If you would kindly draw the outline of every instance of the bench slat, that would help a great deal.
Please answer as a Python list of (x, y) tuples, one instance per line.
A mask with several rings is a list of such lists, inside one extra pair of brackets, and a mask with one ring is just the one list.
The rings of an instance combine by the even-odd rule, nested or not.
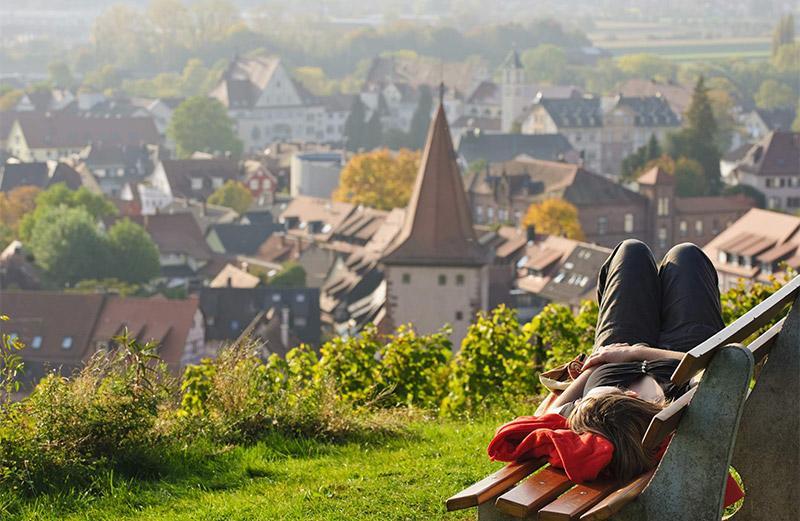
[(581, 515), (618, 488), (619, 482), (605, 480), (597, 480), (590, 483), (577, 485), (540, 510), (537, 517), (538, 521), (577, 521)]
[(523, 518), (545, 505), (574, 485), (567, 477), (563, 471), (550, 467), (546, 467), (530, 477), (525, 481), (499, 497), (494, 506), (502, 512), (516, 517)]
[(580, 521), (602, 521), (608, 519), (613, 515), (620, 511), (623, 507), (635, 499), (641, 493), (652, 478), (656, 470), (653, 469), (608, 496), (594, 507), (580, 517)]
[(747, 346), (753, 355), (755, 364), (763, 359), (769, 352), (775, 343), (782, 328), (786, 318), (783, 318)]
[(641, 443), (646, 451), (652, 451), (659, 447), (665, 438), (676, 429), (684, 413), (698, 387), (694, 387), (654, 416), (649, 425)]
[(504, 492), (516, 483), (542, 466), (545, 462), (541, 460), (533, 460), (519, 463), (511, 463), (449, 498), (446, 502), (447, 511), (452, 511), (476, 506)]
[(716, 350), (726, 345), (743, 341), (752, 334), (765, 325), (788, 303), (795, 299), (800, 291), (800, 276), (797, 276), (769, 297), (757, 305), (731, 324), (688, 352), (681, 361), (672, 376), (673, 383), (678, 386), (682, 386), (687, 382), (698, 372), (707, 366)]

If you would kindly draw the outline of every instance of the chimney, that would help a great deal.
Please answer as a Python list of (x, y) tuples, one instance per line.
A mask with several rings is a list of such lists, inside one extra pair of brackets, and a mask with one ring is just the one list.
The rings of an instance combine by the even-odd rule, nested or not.
[(532, 244), (535, 242), (536, 238), (536, 232), (535, 225), (526, 225), (526, 236), (528, 244)]
[(230, 288), (232, 287), (232, 277), (228, 276), (230, 277), (227, 277), (227, 287)]

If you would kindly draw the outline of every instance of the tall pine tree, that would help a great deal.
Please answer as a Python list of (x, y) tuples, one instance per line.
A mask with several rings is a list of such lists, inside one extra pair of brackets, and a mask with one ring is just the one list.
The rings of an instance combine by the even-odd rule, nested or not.
[(347, 150), (356, 151), (366, 146), (365, 141), (367, 136), (366, 127), (366, 108), (359, 95), (354, 95), (350, 112), (346, 120), (344, 128), (345, 144)]
[(382, 145), (383, 141), (383, 135), (382, 126), (379, 113), (376, 109), (372, 114), (366, 125), (366, 133), (364, 145), (367, 150), (372, 150)]
[(433, 107), (433, 97), (430, 87), (423, 85), (420, 88), (420, 95), (417, 106), (410, 122), (408, 141), (409, 146), (414, 149), (421, 149), (424, 145), (431, 119), (431, 114)]

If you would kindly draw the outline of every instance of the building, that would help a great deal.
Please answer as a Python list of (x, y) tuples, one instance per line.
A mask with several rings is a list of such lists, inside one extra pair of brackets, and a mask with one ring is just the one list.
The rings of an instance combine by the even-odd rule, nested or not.
[(727, 169), (728, 175), (723, 178), (726, 183), (732, 185), (745, 185), (754, 188), (765, 196), (767, 208), (794, 212), (800, 208), (800, 132), (773, 131), (757, 143), (751, 146), (739, 161), (736, 161), (732, 168)]
[(17, 115), (7, 139), (6, 149), (9, 154), (25, 162), (45, 161), (81, 153), (86, 146), (93, 143), (102, 143), (109, 146), (129, 146), (158, 145), (161, 140), (152, 118), (146, 117), (130, 117), (108, 118), (83, 116), (67, 112), (50, 113), (28, 112), (21, 112)]
[(206, 240), (212, 251), (221, 254), (250, 256), (255, 254), (263, 243), (274, 233), (284, 231), (284, 226), (278, 223), (262, 224), (218, 223), (210, 226), (206, 234)]
[(488, 278), (486, 270), (490, 255), (477, 240), (467, 199), (455, 155), (443, 106), (441, 102), (431, 125), (413, 192), (400, 231), (381, 258), (386, 285), (387, 325), (414, 324), (419, 333), (431, 333), (437, 331), (446, 323), (452, 324), (454, 346), (459, 346), (475, 313), (488, 305)]
[(565, 137), (559, 134), (496, 134), (486, 133), (479, 131), (465, 132), (457, 142), (457, 149), (459, 157), (468, 165), (480, 161), (491, 163), (510, 161), (521, 155), (543, 160), (576, 163), (580, 162), (580, 156)]
[(330, 198), (332, 194), (339, 184), (340, 174), (345, 162), (344, 152), (308, 152), (293, 155), (291, 162), (290, 185), (290, 193), (292, 197), (303, 196), (322, 198)]
[(523, 118), (521, 124), (522, 132), (529, 134), (550, 134), (559, 133), (565, 136), (574, 148), (580, 152), (586, 167), (593, 171), (612, 176), (618, 176), (623, 159), (648, 142), (652, 135), (662, 142), (667, 132), (675, 130), (681, 122), (662, 96), (630, 97), (626, 96), (604, 97), (585, 96), (561, 99), (538, 97)]
[(204, 201), (215, 191), (220, 188), (228, 181), (239, 181), (239, 167), (234, 160), (225, 158), (215, 158), (213, 159), (163, 159), (157, 163), (149, 180), (152, 187), (166, 195), (169, 202), (176, 198), (181, 198)]
[(2, 312), (11, 318), (2, 325), (3, 331), (20, 339), (28, 347), (19, 353), (25, 363), (25, 378), (34, 383), (51, 370), (66, 376), (77, 370), (100, 348), (114, 347), (114, 338), (127, 331), (130, 336), (143, 343), (152, 341), (158, 344), (156, 352), (174, 373), (178, 373), (182, 367), (202, 351), (205, 341), (204, 321), (200, 312), (198, 299), (194, 296), (184, 300), (169, 300), (162, 297), (138, 298), (96, 293), (68, 293), (44, 291), (5, 291), (2, 295)]
[[(222, 287), (203, 287), (200, 292), (200, 307), (205, 318), (206, 336), (209, 346), (220, 346), (234, 341), (244, 336), (264, 343), (264, 354), (275, 353), (283, 355), (291, 348), (302, 343), (317, 347), (320, 342), (319, 290), (314, 288), (278, 288), (267, 286), (259, 286), (252, 288)], [(255, 329), (265, 318), (267, 323), (274, 322), (273, 326), (267, 329), (277, 329), (278, 335), (257, 335)]]
[(625, 97), (646, 97), (661, 96), (666, 100), (672, 110), (678, 117), (682, 119), (690, 105), (692, 97), (692, 89), (682, 85), (672, 82), (660, 82), (653, 79), (634, 78), (624, 82), (619, 89), (619, 93)]
[(759, 141), (766, 137), (770, 132), (777, 131), (791, 131), (796, 116), (794, 108), (786, 107), (783, 108), (763, 109), (757, 108), (751, 111), (740, 114), (738, 119), (746, 134), (746, 137), (752, 141)]
[(612, 250), (601, 246), (556, 236), (538, 235), (531, 233), (531, 239), (525, 246), (523, 255), (517, 262), (515, 268), (515, 289), (512, 293), (512, 306), (517, 309), (522, 321), (529, 320), (539, 313), (546, 304), (554, 303), (567, 305), (574, 309), (578, 308), (584, 300), (597, 300), (596, 290), (598, 273)]
[(341, 144), (345, 142), (344, 130), (345, 124), (350, 113), (354, 96), (347, 94), (333, 94), (325, 96), (318, 97), (319, 102), (323, 105), (325, 113), (322, 125), (323, 136), (322, 141), (326, 143)]
[(800, 217), (792, 215), (754, 208), (734, 222), (702, 248), (712, 261), (719, 275), (720, 286), (723, 291), (732, 287), (743, 279), (747, 282), (759, 281), (768, 283), (769, 277), (785, 273), (787, 267), (796, 270), (800, 269)]
[(502, 80), (501, 85), (501, 132), (506, 133), (511, 133), (523, 112), (536, 94), (532, 86), (526, 80), (525, 71), (520, 60), (519, 53), (514, 48), (506, 58), (501, 67)]
[(45, 189), (55, 184), (64, 183), (69, 189), (76, 190), (85, 184), (83, 176), (71, 166), (65, 162), (53, 161), (45, 162), (21, 163), (8, 162), (0, 166), (0, 192), (8, 192), (22, 186), (34, 186), (41, 189)]
[(126, 184), (142, 182), (153, 170), (153, 163), (150, 150), (148, 146), (109, 145), (101, 143), (96, 143), (87, 146), (81, 153), (79, 159), (94, 177), (103, 193), (112, 197), (119, 197)]
[(231, 118), (235, 121), (237, 134), (242, 141), (246, 152), (262, 151), (270, 142), (287, 140), (322, 141), (326, 138), (324, 130), (326, 124), (325, 109), (301, 84), (294, 80), (277, 56), (237, 57), (229, 63), (216, 87), (211, 91), (210, 96), (218, 100), (226, 107)]

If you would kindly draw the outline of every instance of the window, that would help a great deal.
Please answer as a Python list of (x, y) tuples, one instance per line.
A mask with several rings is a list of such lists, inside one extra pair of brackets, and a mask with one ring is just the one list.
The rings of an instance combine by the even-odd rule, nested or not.
[(281, 301), (281, 295), (277, 293), (276, 293), (272, 295), (272, 301), (277, 303)]
[(768, 177), (765, 180), (765, 187), (768, 188), (772, 188), (773, 186), (773, 179)]
[(800, 207), (800, 197), (788, 197), (787, 200), (787, 207), (792, 208), (796, 208)]
[(199, 190), (203, 188), (203, 179), (201, 178), (192, 178), (191, 181), (191, 189), (195, 190)]
[(695, 223), (695, 235), (698, 236), (702, 236), (703, 234), (703, 221), (698, 219)]
[(688, 234), (688, 226), (686, 221), (685, 220), (681, 220), (679, 224), (679, 232), (681, 237), (686, 237)]
[(455, 278), (455, 284), (458, 286), (463, 286), (465, 281), (464, 276), (463, 274), (457, 274)]
[(445, 286), (447, 283), (447, 276), (443, 274), (440, 274), (438, 277), (438, 285), (441, 286)]
[(657, 201), (657, 216), (665, 216), (669, 215), (669, 197), (659, 197)]
[(463, 320), (463, 312), (461, 311), (456, 311), (455, 314), (455, 319), (456, 321), (460, 321)]
[(212, 180), (212, 187), (216, 189), (216, 188), (220, 188), (223, 184), (223, 179), (219, 177), (213, 177)]
[(257, 179), (252, 179), (251, 181), (250, 179), (249, 185), (252, 190), (257, 190), (259, 187), (259, 183)]
[(409, 273), (403, 273), (401, 279), (403, 284), (410, 284), (411, 280), (411, 274)]
[(232, 320), (230, 323), (230, 327), (231, 331), (236, 331), (238, 330), (240, 325), (239, 321), (235, 320)]
[(72, 347), (73, 343), (73, 337), (69, 336), (65, 336), (64, 338), (63, 336), (61, 347), (64, 349), (69, 349)]
[(305, 302), (305, 294), (299, 293), (296, 296), (296, 302), (301, 303)]
[(294, 326), (297, 327), (305, 327), (307, 324), (307, 319), (304, 317), (295, 317), (294, 320)]
[(492, 207), (488, 207), (487, 210), (487, 216), (489, 220), (492, 220), (494, 217), (494, 208)]
[(603, 235), (607, 233), (608, 223), (607, 217), (603, 216), (597, 218), (597, 232), (598, 234)]
[(721, 250), (718, 253), (718, 261), (721, 263), (727, 263), (728, 259), (727, 253)]
[(36, 336), (32, 339), (31, 343), (31, 347), (34, 349), (38, 349), (41, 347), (42, 341), (42, 337), (40, 336)]
[(634, 226), (634, 215), (630, 213), (626, 213), (624, 217), (624, 229), (625, 233), (629, 233), (633, 232)]
[(662, 248), (666, 247), (667, 239), (667, 231), (665, 227), (660, 227), (658, 230), (658, 244), (660, 248)]

